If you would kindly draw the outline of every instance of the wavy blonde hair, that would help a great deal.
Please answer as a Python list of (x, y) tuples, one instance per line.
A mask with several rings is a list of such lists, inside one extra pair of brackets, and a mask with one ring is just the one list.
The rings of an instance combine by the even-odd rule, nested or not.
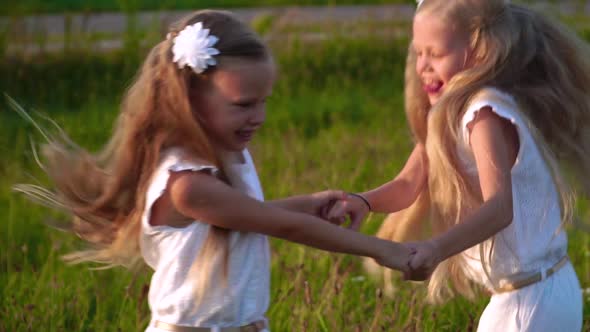
[[(470, 99), (484, 87), (492, 86), (514, 95), (524, 118), (532, 124), (531, 130), (549, 167), (561, 198), (563, 224), (571, 222), (574, 195), (561, 173), (556, 160), (563, 162), (586, 194), (590, 193), (590, 181), (586, 175), (590, 170), (590, 96), (585, 89), (590, 85), (590, 49), (587, 44), (562, 25), (551, 21), (530, 9), (501, 0), (425, 0), (415, 14), (433, 13), (469, 36), (473, 65), (454, 76), (445, 89), (445, 93), (435, 105), (430, 105), (415, 69), (416, 56), (410, 46), (407, 57), (405, 96), (407, 118), (416, 141), (425, 145), (429, 162), (427, 195), (421, 195), (418, 201), (397, 216), (400, 223), (422, 222), (428, 208), (434, 232), (440, 234), (463, 220), (466, 214), (482, 203), (481, 192), (469, 179), (459, 161), (456, 148), (460, 140), (460, 120)], [(428, 299), (433, 302), (441, 302), (457, 292), (469, 298), (474, 296), (473, 284), (466, 278), (461, 255), (456, 255), (441, 263), (433, 273), (428, 286)], [(482, 263), (492, 260), (482, 254)], [(430, 204), (425, 204), (424, 200), (430, 200)]]
[[(100, 152), (93, 154), (77, 146), (62, 131), (60, 135), (49, 135), (41, 128), (47, 141), (40, 149), (43, 160), (42, 167), (54, 184), (53, 191), (34, 185), (15, 185), (14, 189), (43, 204), (69, 212), (74, 216), (67, 228), (90, 244), (90, 248), (63, 256), (66, 260), (75, 263), (91, 261), (103, 264), (107, 267), (117, 266), (134, 267), (141, 261), (139, 246), (140, 223), (145, 207), (145, 196), (152, 174), (157, 166), (162, 152), (170, 147), (180, 147), (189, 155), (221, 168), (220, 160), (197, 116), (199, 110), (191, 101), (191, 93), (200, 93), (193, 87), (233, 58), (241, 58), (267, 62), (271, 57), (269, 50), (249, 27), (228, 12), (203, 10), (186, 17), (171, 25), (169, 38), (155, 45), (145, 60), (135, 80), (126, 93), (111, 139)], [(172, 40), (183, 28), (197, 22), (202, 22), (204, 27), (220, 39), (215, 46), (220, 52), (218, 65), (197, 76), (188, 66), (181, 69), (172, 60)], [(198, 265), (197, 292), (206, 289), (212, 271), (221, 267), (227, 277), (228, 231), (211, 225), (208, 237), (194, 266)]]

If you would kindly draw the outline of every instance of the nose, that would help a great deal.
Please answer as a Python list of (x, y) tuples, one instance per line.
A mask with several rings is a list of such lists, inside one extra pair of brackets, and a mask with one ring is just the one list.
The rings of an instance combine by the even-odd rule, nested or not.
[(416, 58), (416, 71), (417, 73), (421, 73), (425, 71), (430, 67), (430, 63), (428, 57), (423, 55), (417, 55)]

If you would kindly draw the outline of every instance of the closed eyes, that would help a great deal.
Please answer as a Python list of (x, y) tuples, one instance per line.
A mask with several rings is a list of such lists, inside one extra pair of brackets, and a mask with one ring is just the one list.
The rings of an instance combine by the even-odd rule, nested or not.
[(255, 106), (260, 103), (265, 104), (267, 99), (268, 98), (265, 98), (259, 101), (257, 100), (246, 100), (234, 102), (233, 105), (242, 108), (249, 108)]

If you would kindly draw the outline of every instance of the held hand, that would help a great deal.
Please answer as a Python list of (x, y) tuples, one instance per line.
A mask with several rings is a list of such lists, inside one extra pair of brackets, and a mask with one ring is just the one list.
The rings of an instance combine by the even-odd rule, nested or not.
[(404, 273), (404, 276), (410, 272), (409, 265), (410, 267), (410, 261), (414, 252), (408, 247), (399, 243), (378, 239), (379, 243), (378, 248), (380, 248), (377, 257), (375, 257), (376, 262), (381, 265), (385, 267), (393, 269), (398, 270)]
[(329, 211), (327, 216), (329, 220), (342, 220), (347, 216), (349, 216), (351, 221), (349, 227), (357, 232), (359, 230), (363, 220), (370, 211), (369, 210), (366, 203), (360, 198), (356, 196), (348, 194), (345, 200), (338, 201), (333, 205)]
[(344, 222), (345, 218), (343, 216), (339, 218), (335, 217), (329, 218), (329, 212), (337, 203), (346, 199), (346, 193), (342, 191), (338, 190), (327, 190), (325, 191), (319, 192), (309, 195), (310, 199), (310, 214), (320, 218), (331, 222), (339, 225)]
[(439, 252), (439, 250), (434, 241), (424, 241), (422, 242), (407, 243), (405, 246), (414, 253), (409, 262), (409, 269), (407, 273), (404, 273), (404, 279), (407, 280), (422, 281), (428, 279), (440, 262), (441, 258)]

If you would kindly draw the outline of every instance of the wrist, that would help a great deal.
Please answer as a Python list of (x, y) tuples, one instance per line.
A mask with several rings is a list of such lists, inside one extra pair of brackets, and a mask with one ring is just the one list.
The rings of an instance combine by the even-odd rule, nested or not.
[(434, 238), (427, 241), (428, 242), (432, 249), (432, 253), (435, 257), (438, 262), (439, 262), (449, 257), (448, 256), (448, 255), (444, 248), (440, 237), (436, 238)]
[(313, 209), (313, 205), (314, 199), (313, 194), (308, 195), (297, 195), (291, 196), (284, 200), (285, 205), (286, 209), (291, 211), (310, 214)]
[(294, 205), (297, 207), (296, 210), (303, 213), (310, 214), (314, 214), (317, 199), (314, 194), (307, 194), (309, 195), (304, 195), (296, 196), (296, 200)]
[(386, 259), (387, 255), (391, 254), (391, 246), (393, 242), (385, 240), (379, 238), (375, 238), (378, 242), (377, 241), (377, 245), (374, 246), (375, 250), (371, 253), (370, 257), (374, 259), (375, 261), (380, 262), (384, 261)]
[(362, 201), (362, 205), (363, 203), (366, 207), (368, 211), (372, 211), (372, 207), (368, 199), (363, 195), (359, 193), (355, 193), (349, 192), (348, 195), (355, 197)]

